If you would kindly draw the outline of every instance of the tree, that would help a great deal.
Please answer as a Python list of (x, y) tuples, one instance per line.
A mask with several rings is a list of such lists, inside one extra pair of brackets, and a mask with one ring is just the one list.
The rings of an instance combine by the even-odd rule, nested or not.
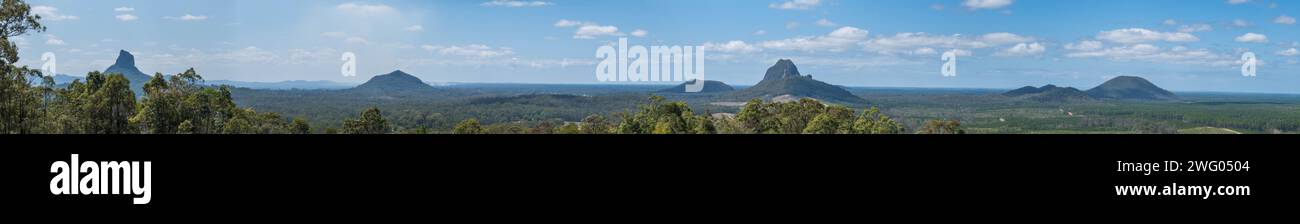
[[(37, 132), (44, 120), (49, 119), (43, 115), (50, 114), (39, 96), (50, 94), (49, 89), (32, 87), (27, 77), (41, 77), (41, 72), (25, 67), (18, 67), (14, 65), (20, 60), (17, 45), (10, 38), (22, 36), (30, 32), (43, 32), (47, 29), (39, 23), (40, 16), (32, 13), (29, 5), (19, 0), (4, 0), (0, 5), (0, 74), (0, 118), (0, 133), (8, 133), (21, 134)], [(43, 80), (48, 82), (52, 84), (52, 80)]]
[(453, 134), (485, 134), (477, 119), (472, 118), (464, 121), (456, 125), (453, 130)]
[(343, 129), (343, 134), (385, 134), (389, 133), (390, 126), (387, 120), (383, 118), (381, 111), (375, 107), (371, 107), (362, 113), (358, 119), (354, 120), (348, 120), (344, 122)]
[(558, 128), (554, 133), (557, 134), (582, 134), (581, 130), (577, 124), (569, 123)]
[(10, 41), (10, 38), (22, 36), (30, 32), (44, 32), (47, 28), (38, 22), (42, 17), (32, 13), (31, 8), (28, 4), (20, 0), (4, 0), (0, 5), (0, 64), (9, 65), (15, 64), (19, 61), (18, 50), (16, 44)]
[(134, 129), (130, 124), (130, 119), (135, 113), (135, 94), (130, 88), (129, 82), (122, 74), (111, 74), (104, 77), (93, 72), (88, 78), (92, 93), (90, 97), (89, 117), (92, 133), (103, 134), (123, 134), (134, 133)]
[(852, 109), (840, 106), (833, 106), (831, 107), (826, 107), (825, 112), (823, 112), (814, 117), (807, 125), (803, 131), (806, 134), (847, 134), (852, 133), (852, 125), (854, 121), (853, 113)]
[(916, 134), (965, 134), (965, 130), (962, 130), (960, 122), (955, 120), (930, 120), (925, 123), (919, 130)]
[(579, 127), (581, 134), (608, 134), (610, 130), (610, 127), (606, 120), (606, 118), (598, 114), (593, 114), (583, 119)]
[(291, 134), (311, 134), (311, 130), (310, 126), (307, 121), (301, 118), (294, 118), (291, 125), (289, 129)]
[(146, 82), (143, 89), (145, 93), (140, 111), (132, 120), (132, 123), (139, 124), (141, 133), (148, 134), (165, 134), (176, 133), (182, 120), (178, 106), (180, 101), (179, 97), (182, 93), (173, 90), (164, 79), (162, 73), (157, 73), (150, 81)]
[(884, 115), (876, 108), (874, 107), (867, 110), (864, 110), (860, 116), (855, 120), (851, 128), (851, 133), (856, 134), (902, 134), (906, 132), (904, 126)]

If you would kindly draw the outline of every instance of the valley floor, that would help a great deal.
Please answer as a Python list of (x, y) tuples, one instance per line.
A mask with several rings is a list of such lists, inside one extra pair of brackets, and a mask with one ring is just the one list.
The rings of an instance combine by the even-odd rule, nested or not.
[[(1072, 133), (1095, 134), (1169, 133), (1206, 134), (1249, 133), (1300, 133), (1300, 95), (1204, 93), (1179, 93), (1180, 102), (1103, 101), (1060, 103), (1019, 100), (998, 95), (1007, 90), (987, 89), (846, 88), (852, 93), (868, 100), (866, 105), (845, 105), (859, 110), (875, 107), (914, 130), (931, 119), (958, 120), (967, 133), (986, 134), (1057, 134)], [(724, 98), (722, 94), (666, 94), (653, 92), (670, 86), (487, 84), (463, 84), (441, 88), (450, 90), (452, 96), (390, 96), (382, 97), (344, 96), (324, 91), (237, 90), (233, 95), (239, 105), (287, 116), (308, 118), (315, 127), (331, 127), (371, 106), (381, 107), (398, 129), (426, 128), (444, 132), (463, 119), (476, 118), (487, 124), (504, 122), (530, 124), (546, 121), (553, 123), (576, 122), (591, 114), (601, 114), (607, 117), (615, 113), (633, 111), (651, 95), (665, 96), (670, 101), (685, 101), (698, 113), (736, 113), (745, 100)]]

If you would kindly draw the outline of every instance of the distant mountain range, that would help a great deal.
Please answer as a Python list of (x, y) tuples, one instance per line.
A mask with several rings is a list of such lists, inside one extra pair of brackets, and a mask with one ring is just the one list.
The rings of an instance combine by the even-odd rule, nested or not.
[(1121, 76), (1112, 79), (1098, 86), (1087, 91), (1083, 91), (1070, 87), (1058, 87), (1054, 85), (1048, 85), (1036, 88), (1031, 86), (1022, 87), (1002, 94), (1004, 96), (1036, 101), (1055, 102), (1089, 101), (1094, 100), (1132, 100), (1155, 101), (1167, 101), (1179, 99), (1173, 93), (1159, 87), (1143, 78), (1130, 76)]
[(1049, 102), (1082, 101), (1087, 101), (1094, 100), (1088, 94), (1073, 87), (1058, 87), (1054, 85), (1048, 85), (1037, 88), (1030, 86), (1023, 87), (1019, 89), (1013, 90), (1003, 94), (1004, 96), (1022, 98), (1027, 100)]
[[(703, 89), (698, 93), (710, 93), (725, 92), (734, 91), (735, 88), (723, 82), (719, 81), (705, 80)], [(694, 83), (696, 81), (689, 81), (682, 84), (669, 88), (658, 91), (658, 92), (663, 93), (687, 93), (686, 90), (687, 85)]]
[(210, 80), (205, 82), (205, 84), (215, 86), (226, 85), (241, 88), (279, 90), (290, 90), (294, 89), (311, 90), (333, 90), (353, 88), (357, 84), (344, 83), (329, 81), (310, 81), (298, 80), (275, 82), (250, 82), (223, 80)]
[(781, 59), (767, 70), (763, 80), (751, 87), (731, 93), (732, 97), (743, 99), (752, 99), (756, 98), (768, 100), (775, 99), (813, 98), (826, 102), (849, 103), (865, 103), (865, 100), (840, 87), (816, 80), (810, 75), (802, 75), (795, 64), (790, 59)]

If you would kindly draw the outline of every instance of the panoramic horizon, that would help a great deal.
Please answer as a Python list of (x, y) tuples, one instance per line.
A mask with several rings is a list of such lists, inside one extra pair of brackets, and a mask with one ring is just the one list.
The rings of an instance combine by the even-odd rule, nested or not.
[[(362, 83), (374, 76), (400, 69), (433, 83), (627, 84), (623, 82), (598, 82), (592, 72), (600, 59), (592, 56), (598, 48), (626, 37), (631, 45), (667, 45), (698, 46), (707, 50), (705, 79), (743, 86), (758, 83), (765, 69), (780, 58), (793, 59), (805, 72), (834, 85), (865, 87), (1006, 89), (1055, 84), (1086, 89), (1118, 76), (1141, 76), (1166, 89), (1188, 92), (1298, 93), (1300, 33), (1293, 22), (1300, 6), (1285, 2), (1258, 0), (1138, 1), (1109, 0), (1081, 2), (984, 0), (874, 1), (798, 0), (743, 1), (505, 1), (234, 1), (172, 2), (119, 1), (103, 2), (32, 1), (33, 10), (51, 27), (45, 33), (14, 38), (24, 59), (17, 64), (40, 68), (44, 52), (57, 54), (60, 74), (79, 76), (109, 67), (120, 49), (134, 53), (143, 72), (174, 74), (193, 67), (210, 80), (272, 82), (296, 80)], [(340, 54), (355, 52), (357, 77), (339, 75)], [(946, 77), (940, 73), (946, 51), (960, 58), (956, 77)], [(1257, 55), (1257, 77), (1244, 77), (1241, 70), (1245, 51)], [(672, 86), (681, 82), (655, 82)]]

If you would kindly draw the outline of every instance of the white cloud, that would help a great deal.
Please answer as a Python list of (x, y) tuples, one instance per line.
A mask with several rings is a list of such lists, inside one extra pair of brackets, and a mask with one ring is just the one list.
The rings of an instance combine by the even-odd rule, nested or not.
[(996, 9), (1008, 6), (1013, 4), (1013, 0), (964, 0), (963, 5), (972, 10), (987, 9)]
[(793, 0), (785, 2), (779, 3), (773, 3), (769, 4), (770, 8), (786, 10), (806, 10), (814, 8), (821, 4), (821, 0)]
[(766, 30), (758, 30), (754, 32), (753, 31), (753, 35), (759, 35), (757, 36), (766, 35), (768, 32)]
[(1019, 43), (1033, 41), (1034, 39), (1030, 37), (1021, 36), (1016, 34), (1003, 32), (993, 33), (986, 34), (980, 37), (979, 40), (987, 43), (995, 45), (999, 45), (1013, 43)]
[(837, 24), (827, 19), (823, 18), (824, 19), (820, 19), (815, 22), (818, 26), (831, 27), (836, 26)]
[(414, 32), (422, 31), (425, 29), (421, 26), (423, 25), (414, 25), (407, 27), (403, 30)]
[(485, 45), (477, 44), (472, 45), (443, 47), (426, 45), (421, 47), (427, 50), (438, 52), (441, 55), (480, 59), (487, 58), (494, 58), (512, 55), (516, 54), (511, 48), (499, 47), (501, 48), (496, 48)]
[(252, 46), (218, 55), (233, 61), (248, 62), (271, 62), (278, 58), (275, 54), (269, 51), (263, 50), (253, 46)]
[(115, 16), (115, 18), (121, 21), (133, 21), (138, 19), (139, 18), (135, 16), (130, 14), (121, 14), (123, 15), (119, 15)]
[(31, 13), (41, 16), (43, 20), (57, 21), (72, 20), (76, 20), (80, 17), (69, 15), (65, 15), (58, 13), (58, 8), (53, 7), (49, 6), (39, 5), (30, 7)]
[(795, 29), (799, 27), (801, 25), (797, 22), (795, 22), (791, 21), (791, 22), (786, 23), (785, 28), (788, 29)]
[[(619, 28), (615, 26), (601, 25), (595, 22), (581, 21), (570, 20), (562, 19), (553, 24), (553, 26), (562, 28), (577, 27), (572, 38), (575, 39), (594, 39), (599, 36), (626, 36), (626, 33), (619, 32)], [(648, 32), (644, 32), (644, 34), (648, 34)], [(635, 30), (638, 31), (645, 31), (643, 30)]]
[(925, 33), (899, 33), (892, 36), (884, 36), (871, 39), (862, 44), (865, 50), (876, 53), (885, 54), (925, 54), (932, 51), (925, 48), (942, 49), (952, 49), (964, 51), (958, 53), (970, 55), (969, 49), (979, 49), (1000, 46), (1007, 44), (1031, 42), (1035, 38), (1009, 33), (990, 33), (973, 38), (962, 35), (933, 35)]
[(349, 37), (345, 39), (345, 42), (349, 44), (357, 44), (368, 45), (369, 43), (367, 40), (361, 37)]
[(995, 56), (1027, 56), (1040, 55), (1046, 52), (1046, 47), (1040, 43), (1036, 42), (1032, 43), (1020, 43), (1015, 45), (1010, 48), (1005, 49), (995, 54)]
[(1226, 66), (1239, 65), (1236, 58), (1230, 56), (1225, 54), (1217, 54), (1207, 49), (1192, 49), (1182, 46), (1177, 46), (1166, 50), (1150, 44), (1135, 44), (1135, 45), (1089, 50), (1080, 50), (1066, 54), (1066, 57), (1075, 58), (1102, 58), (1117, 61), (1138, 61), (1159, 63), (1188, 64), (1216, 66)]
[(826, 51), (839, 52), (853, 47), (868, 39), (869, 31), (853, 27), (846, 26), (838, 29), (824, 36), (803, 37), (799, 37), (781, 40), (769, 41), (762, 42), (758, 45), (766, 48), (780, 50), (793, 50), (814, 52), (817, 51)]
[(1183, 33), (1204, 32), (1213, 31), (1213, 29), (1211, 25), (1202, 23), (1197, 23), (1199, 24), (1193, 24), (1183, 25), (1179, 27), (1178, 32)]
[(555, 27), (573, 27), (585, 24), (585, 22), (561, 19), (554, 24)]
[(1161, 41), (1174, 42), (1192, 42), (1199, 41), (1199, 38), (1194, 35), (1187, 33), (1163, 32), (1153, 31), (1140, 28), (1130, 28), (1126, 29), (1120, 29), (1108, 31), (1102, 31), (1097, 35), (1096, 39), (1118, 43), (1130, 44), (1137, 43), (1141, 43)]
[(648, 35), (648, 31), (640, 29), (639, 29), (632, 31), (630, 34), (635, 37), (644, 37)]
[(619, 28), (615, 26), (587, 25), (583, 25), (578, 27), (573, 37), (575, 39), (594, 39), (598, 36), (623, 36), (626, 34), (619, 32)]
[(1067, 44), (1063, 47), (1068, 50), (1087, 51), (1093, 51), (1102, 49), (1104, 47), (1101, 41), (1084, 40), (1077, 43)]
[(1162, 22), (1162, 24), (1166, 25), (1171, 25), (1169, 26), (1176, 25), (1179, 23), (1176, 20), (1172, 19), (1167, 19)]
[(115, 12), (134, 12), (136, 8), (128, 7), (123, 6), (125, 7), (119, 7), (114, 9)]
[(710, 52), (733, 53), (750, 53), (762, 51), (762, 49), (756, 46), (747, 43), (743, 41), (734, 40), (724, 43), (716, 43), (708, 42), (702, 45), (705, 50)]
[(492, 0), (494, 1), (485, 2), (481, 4), (481, 6), (492, 7), (509, 7), (513, 8), (524, 7), (538, 7), (554, 5), (555, 4), (551, 2), (539, 1), (529, 1), (507, 0)]
[(1233, 4), (1234, 5), (1238, 4), (1242, 4), (1250, 2), (1250, 0), (1229, 0), (1225, 1), (1229, 4)]
[(1239, 27), (1250, 27), (1252, 24), (1247, 21), (1240, 19), (1235, 19), (1231, 24), (1232, 26)]
[(353, 3), (345, 3), (339, 5), (335, 7), (337, 10), (349, 13), (360, 14), (378, 14), (393, 13), (397, 11), (393, 8), (383, 4), (375, 4)]
[(1279, 24), (1292, 25), (1296, 23), (1296, 19), (1294, 17), (1290, 17), (1285, 15), (1283, 15), (1274, 19), (1274, 22)]
[(1290, 48), (1290, 49), (1279, 51), (1276, 53), (1277, 55), (1286, 56), (1295, 56), (1300, 55), (1300, 50), (1298, 50), (1295, 48)]
[(1254, 33), (1247, 33), (1243, 35), (1236, 37), (1234, 40), (1238, 42), (1249, 43), (1266, 43), (1269, 41), (1266, 35)]
[(171, 16), (164, 17), (162, 18), (170, 20), (191, 21), (200, 21), (208, 19), (208, 18), (209, 17), (200, 15), (198, 16), (189, 14), (185, 14), (185, 15), (179, 17), (175, 17)]
[(47, 40), (44, 44), (49, 45), (60, 46), (67, 45), (64, 41), (53, 35), (46, 35)]

